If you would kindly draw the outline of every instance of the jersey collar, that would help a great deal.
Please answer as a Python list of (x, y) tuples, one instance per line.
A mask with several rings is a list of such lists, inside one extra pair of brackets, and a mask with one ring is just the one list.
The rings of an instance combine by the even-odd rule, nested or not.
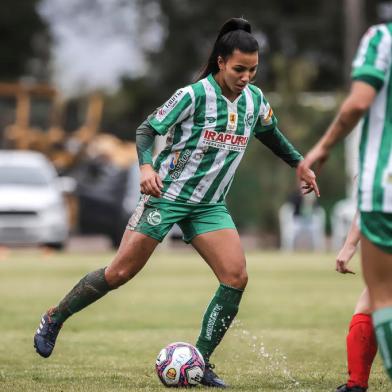
[(236, 104), (240, 98), (241, 98), (244, 93), (245, 89), (241, 92), (237, 98), (232, 102), (223, 95), (222, 92), (220, 85), (218, 84), (212, 74), (207, 75), (207, 79), (211, 84), (214, 88), (217, 95), (218, 96), (220, 96), (231, 105)]

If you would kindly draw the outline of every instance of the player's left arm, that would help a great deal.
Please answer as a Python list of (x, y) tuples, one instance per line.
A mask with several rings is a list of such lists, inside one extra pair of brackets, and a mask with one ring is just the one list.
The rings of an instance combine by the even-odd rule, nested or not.
[[(272, 151), (276, 155), (292, 167), (296, 168), (303, 159), (302, 155), (297, 150), (282, 133), (277, 126), (277, 120), (269, 104), (263, 96), (263, 103), (260, 108), (260, 113), (255, 125), (254, 132), (255, 137)], [(309, 170), (304, 171), (301, 180), (304, 184), (301, 184), (301, 189), (304, 194), (314, 191), (318, 197), (319, 196), (319, 192), (314, 172), (309, 167)]]
[(348, 268), (348, 264), (351, 259), (356, 252), (357, 246), (360, 240), (360, 232), (357, 221), (358, 221), (358, 210), (354, 217), (349, 231), (347, 237), (343, 246), (340, 250), (336, 258), (336, 271), (344, 274), (348, 273), (355, 274), (352, 270)]
[(255, 137), (262, 143), (266, 146), (276, 155), (283, 160), (292, 167), (296, 168), (303, 157), (288, 140), (281, 132), (278, 127), (274, 127), (272, 130), (256, 133), (255, 132)]
[(274, 114), (272, 109), (260, 89), (256, 89), (259, 93), (260, 105), (258, 116), (253, 131), (256, 138), (265, 145), (276, 155), (292, 167), (297, 167), (299, 163), (303, 158), (302, 156), (294, 147), (282, 133), (277, 126), (278, 121)]
[[(298, 152), (295, 148), (281, 132), (276, 126), (271, 130), (255, 133), (255, 137), (270, 149), (273, 153), (279, 157), (292, 167), (296, 168), (303, 159), (302, 155)], [(314, 172), (309, 168), (308, 170), (304, 170), (300, 180), (305, 184), (301, 184), (301, 189), (304, 194), (314, 191), (318, 197), (319, 196), (319, 192)]]

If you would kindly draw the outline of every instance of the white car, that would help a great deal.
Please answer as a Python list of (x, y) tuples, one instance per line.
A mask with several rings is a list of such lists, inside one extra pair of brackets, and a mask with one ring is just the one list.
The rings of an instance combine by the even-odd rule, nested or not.
[(44, 155), (36, 152), (26, 151), (12, 151), (0, 150), (0, 245), (44, 245), (58, 249), (62, 249), (66, 243), (69, 235), (69, 227), (67, 210), (63, 195), (64, 187), (62, 180), (57, 174), (53, 166)]

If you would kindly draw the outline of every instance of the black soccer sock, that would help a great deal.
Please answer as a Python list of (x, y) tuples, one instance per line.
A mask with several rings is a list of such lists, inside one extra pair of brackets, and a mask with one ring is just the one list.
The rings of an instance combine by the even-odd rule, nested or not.
[(111, 290), (105, 278), (105, 268), (103, 268), (98, 270), (91, 272), (81, 279), (73, 288), (51, 312), (51, 316), (57, 323), (62, 323), (73, 314), (81, 310), (102, 297), (109, 291)]
[(242, 289), (234, 288), (221, 283), (218, 289), (205, 312), (202, 324), (201, 332), (197, 341), (196, 346), (202, 354), (205, 360), (207, 361), (224, 336), (236, 315), (237, 314), (243, 291)]

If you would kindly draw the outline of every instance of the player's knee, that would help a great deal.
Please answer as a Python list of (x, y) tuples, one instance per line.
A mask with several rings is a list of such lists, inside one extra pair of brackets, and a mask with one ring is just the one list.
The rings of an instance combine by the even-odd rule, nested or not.
[(226, 280), (228, 285), (235, 288), (241, 289), (245, 289), (246, 286), (248, 281), (248, 275), (246, 269), (244, 269), (230, 274), (230, 276), (228, 276)]
[(248, 282), (248, 275), (246, 270), (245, 269), (241, 275), (240, 280), (240, 282), (238, 282), (242, 285), (238, 288), (246, 289), (245, 288)]
[(115, 271), (111, 271), (106, 277), (107, 280), (109, 285), (112, 289), (115, 289), (119, 287), (129, 281), (132, 277), (132, 275), (128, 269), (124, 268), (125, 269), (116, 269)]

